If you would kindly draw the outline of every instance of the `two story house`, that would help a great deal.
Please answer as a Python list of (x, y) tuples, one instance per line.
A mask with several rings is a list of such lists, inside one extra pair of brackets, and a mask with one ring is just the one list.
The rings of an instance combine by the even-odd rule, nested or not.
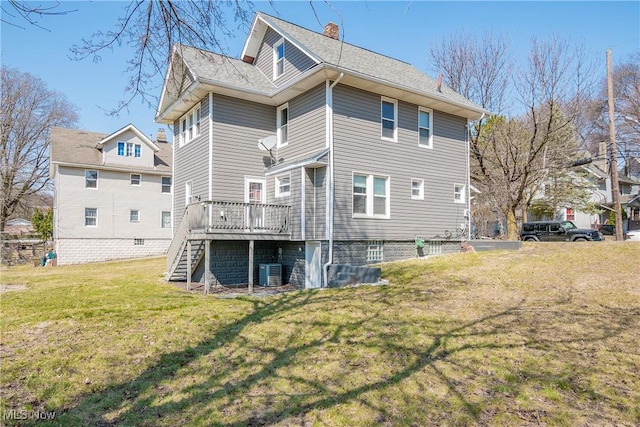
[(109, 135), (101, 133), (55, 127), (51, 129), (50, 144), (50, 175), (54, 183), (54, 239), (58, 265), (103, 261), (165, 254), (172, 239), (172, 145), (168, 143), (164, 132), (158, 132), (158, 141), (152, 141), (134, 126), (130, 124)]
[(469, 217), (468, 146), (468, 120), (480, 118), (486, 111), (407, 63), (340, 41), (336, 24), (329, 23), (321, 34), (263, 13), (257, 13), (239, 60), (182, 45), (174, 45), (155, 120), (174, 127), (174, 240), (168, 256), (168, 278), (172, 280), (197, 280), (209, 284), (266, 284), (261, 264), (281, 266), (282, 282), (308, 288), (331, 285), (332, 264), (360, 265), (416, 257), (416, 237), (426, 238), (465, 226)]

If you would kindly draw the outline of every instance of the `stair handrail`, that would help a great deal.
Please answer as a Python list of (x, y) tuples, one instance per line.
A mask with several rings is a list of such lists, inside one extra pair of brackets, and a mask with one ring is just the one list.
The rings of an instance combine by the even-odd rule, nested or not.
[(170, 275), (179, 263), (182, 252), (182, 248), (186, 242), (186, 239), (190, 231), (189, 226), (189, 210), (192, 205), (189, 205), (185, 208), (184, 213), (178, 226), (175, 230), (175, 232), (167, 253), (167, 270)]

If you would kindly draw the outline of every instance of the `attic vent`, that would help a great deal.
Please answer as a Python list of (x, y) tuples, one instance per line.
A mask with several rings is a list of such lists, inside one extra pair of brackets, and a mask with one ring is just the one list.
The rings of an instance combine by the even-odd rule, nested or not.
[(338, 40), (339, 38), (339, 29), (338, 25), (332, 22), (330, 22), (324, 27), (324, 31), (323, 34), (328, 37)]

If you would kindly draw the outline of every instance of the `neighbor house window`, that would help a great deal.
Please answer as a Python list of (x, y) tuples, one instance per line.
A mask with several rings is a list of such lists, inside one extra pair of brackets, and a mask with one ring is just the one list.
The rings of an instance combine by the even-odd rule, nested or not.
[(454, 202), (459, 203), (465, 203), (465, 186), (460, 184), (455, 184), (454, 187)]
[(575, 211), (571, 208), (566, 208), (566, 220), (573, 221), (575, 220)]
[(291, 174), (279, 176), (275, 178), (275, 193), (276, 197), (290, 196), (291, 192)]
[(144, 239), (140, 238), (134, 238), (134, 245), (136, 246), (140, 246), (145, 244), (144, 241)]
[(353, 217), (368, 217), (389, 218), (390, 212), (389, 183), (389, 176), (379, 176), (368, 174), (356, 174), (353, 175)]
[(411, 180), (411, 198), (414, 199), (424, 199), (424, 180), (420, 179), (415, 179), (415, 178)]
[(201, 127), (200, 117), (201, 115), (201, 106), (202, 105), (198, 104), (187, 113), (180, 119), (180, 146), (182, 146), (195, 138), (200, 135)]
[(421, 107), (419, 107), (418, 116), (418, 122), (419, 144), (420, 147), (432, 148), (432, 110)]
[(139, 186), (141, 183), (141, 175), (139, 174), (131, 174), (130, 177), (130, 185)]
[(96, 170), (85, 170), (85, 188), (97, 188), (98, 176), (98, 171)]
[(397, 101), (393, 99), (383, 97), (381, 100), (381, 138), (385, 140), (397, 141)]
[(131, 157), (133, 156), (133, 152), (134, 144), (132, 143), (126, 143), (126, 150), (125, 154), (127, 157)]
[(140, 218), (140, 215), (139, 210), (130, 210), (130, 222), (139, 222)]
[(139, 144), (135, 144), (134, 147), (134, 156), (138, 158), (141, 157), (141, 145)]
[(274, 45), (274, 71), (273, 69), (274, 80), (284, 74), (285, 68), (285, 46), (284, 39), (282, 39)]
[(384, 258), (383, 255), (383, 241), (369, 241), (367, 247), (366, 262), (382, 262)]
[(120, 156), (124, 156), (125, 154), (125, 143), (121, 141), (120, 140), (117, 144), (117, 155)]
[(97, 208), (85, 208), (85, 226), (97, 226)]
[(172, 178), (170, 177), (163, 177), (161, 178), (162, 182), (162, 193), (171, 193), (172, 187)]
[(288, 143), (288, 122), (289, 118), (288, 109), (288, 104), (285, 104), (277, 109), (277, 143), (278, 147), (286, 146)]
[(171, 228), (171, 212), (169, 211), (163, 211), (161, 215), (161, 228)]

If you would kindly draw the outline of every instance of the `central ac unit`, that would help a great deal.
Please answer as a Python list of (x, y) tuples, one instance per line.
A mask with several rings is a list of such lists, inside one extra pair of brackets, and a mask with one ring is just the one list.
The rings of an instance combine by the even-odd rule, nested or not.
[(259, 269), (259, 285), (264, 287), (269, 286), (280, 286), (282, 283), (282, 264), (260, 264)]

